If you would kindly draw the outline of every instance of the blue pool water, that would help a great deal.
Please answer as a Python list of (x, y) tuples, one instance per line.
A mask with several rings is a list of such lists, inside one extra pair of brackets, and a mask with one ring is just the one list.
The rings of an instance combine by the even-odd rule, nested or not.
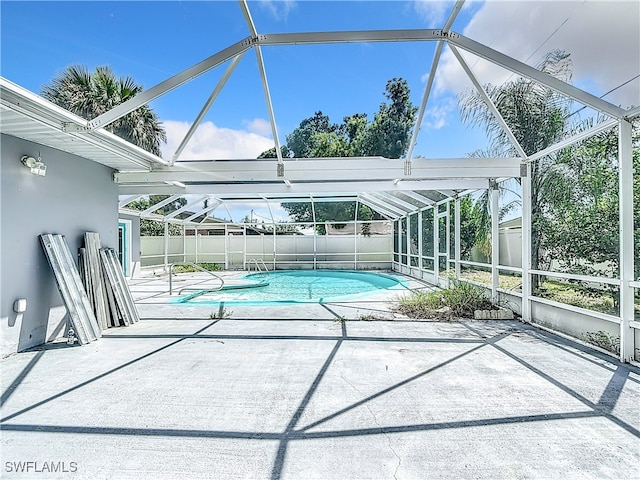
[[(243, 277), (246, 281), (254, 283), (253, 288), (232, 288), (214, 292), (210, 292), (195, 296), (191, 295), (171, 300), (172, 303), (179, 303), (187, 305), (199, 305), (218, 304), (222, 301), (226, 304), (256, 304), (309, 303), (330, 302), (351, 299), (386, 290), (404, 288), (402, 281), (390, 275), (366, 272), (337, 270), (292, 270), (250, 274)], [(263, 286), (254, 286), (258, 282), (264, 282)]]

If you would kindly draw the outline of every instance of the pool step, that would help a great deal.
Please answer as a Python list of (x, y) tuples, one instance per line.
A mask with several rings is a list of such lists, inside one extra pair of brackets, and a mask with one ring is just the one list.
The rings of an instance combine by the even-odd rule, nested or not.
[(268, 286), (270, 282), (264, 281), (259, 282), (253, 282), (241, 284), (229, 285), (224, 284), (221, 288), (211, 289), (200, 289), (186, 288), (182, 289), (179, 293), (180, 295), (184, 291), (193, 290), (197, 290), (190, 294), (185, 296), (177, 300), (177, 303), (183, 303), (197, 297), (205, 294), (219, 292), (221, 291), (234, 290), (256, 288)]

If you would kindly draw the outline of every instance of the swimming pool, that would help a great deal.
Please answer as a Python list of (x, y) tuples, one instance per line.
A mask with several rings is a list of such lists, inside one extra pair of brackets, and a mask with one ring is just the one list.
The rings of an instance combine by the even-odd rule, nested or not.
[(196, 293), (170, 300), (170, 302), (188, 305), (210, 305), (222, 303), (228, 304), (271, 304), (294, 303), (313, 303), (332, 302), (356, 298), (388, 290), (405, 289), (403, 281), (393, 276), (384, 274), (358, 271), (330, 270), (289, 270), (244, 275), (243, 279), (250, 282), (245, 289), (234, 285), (219, 291)]

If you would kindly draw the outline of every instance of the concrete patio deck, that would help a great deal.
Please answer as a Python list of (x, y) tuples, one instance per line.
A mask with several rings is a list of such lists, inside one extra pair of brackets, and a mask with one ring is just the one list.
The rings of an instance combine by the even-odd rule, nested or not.
[(82, 347), (53, 344), (2, 360), (2, 478), (182, 478), (313, 479), (637, 478), (640, 464), (640, 371), (582, 346), (515, 321), (464, 321), (452, 323), (401, 321), (341, 321), (337, 319), (364, 307), (344, 304), (233, 308), (232, 318), (211, 319), (212, 308), (168, 306), (148, 301), (139, 304), (142, 321), (132, 326), (109, 330), (100, 341)]

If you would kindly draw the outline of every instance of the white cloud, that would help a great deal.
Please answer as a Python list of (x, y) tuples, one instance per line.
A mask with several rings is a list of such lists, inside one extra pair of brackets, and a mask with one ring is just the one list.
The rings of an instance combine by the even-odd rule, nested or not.
[(272, 136), (271, 122), (262, 118), (255, 118), (249, 121), (248, 120), (244, 121), (244, 125), (245, 124), (249, 132), (255, 133), (263, 136), (268, 137)]
[[(273, 147), (275, 142), (271, 139), (253, 132), (218, 127), (213, 122), (202, 122), (180, 156), (179, 160), (226, 159), (249, 159), (256, 158), (260, 153)], [(163, 158), (170, 159), (189, 129), (190, 123), (168, 120), (164, 120), (163, 124), (167, 133), (167, 143), (162, 147)]]
[(424, 20), (426, 22), (427, 28), (440, 28), (443, 26), (448, 15), (452, 9), (454, 2), (452, 1), (428, 0), (414, 0), (413, 5), (415, 10)]
[[(532, 65), (536, 63), (548, 52), (557, 48), (569, 52), (573, 61), (573, 84), (592, 85), (592, 94), (598, 96), (630, 79), (640, 71), (640, 2), (615, 0), (610, 1), (518, 2), (486, 2), (476, 13), (462, 33), (466, 36), (489, 46), (494, 49)], [(451, 52), (447, 49), (443, 54), (435, 85), (435, 93), (446, 91), (457, 93), (469, 86), (468, 79)], [(470, 57), (474, 72), (482, 83), (500, 84), (512, 74), (483, 60), (476, 63), (475, 57)], [(606, 97), (608, 101), (627, 107), (640, 102), (640, 79)]]
[(272, 14), (275, 19), (280, 20), (286, 20), (290, 11), (296, 6), (296, 0), (260, 0), (259, 5), (263, 8), (267, 10)]
[(436, 105), (425, 110), (425, 117), (423, 121), (423, 126), (429, 129), (438, 130), (442, 128), (448, 124), (448, 120), (450, 115), (457, 111), (457, 104), (455, 98), (449, 97), (447, 99), (443, 99)]

